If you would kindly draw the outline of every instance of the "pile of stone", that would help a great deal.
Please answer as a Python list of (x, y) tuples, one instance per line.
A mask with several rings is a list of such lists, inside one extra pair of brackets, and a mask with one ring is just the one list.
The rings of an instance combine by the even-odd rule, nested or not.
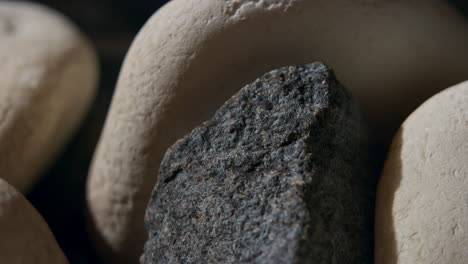
[[(230, 0), (173, 0), (155, 13), (136, 37), (123, 64), (107, 120), (89, 172), (87, 196), (89, 230), (98, 254), (110, 263), (266, 263), (468, 263), (468, 162), (468, 83), (460, 83), (468, 78), (468, 24), (441, 0), (388, 1)], [(62, 15), (38, 4), (3, 1), (0, 5), (0, 125), (0, 263), (68, 263), (66, 258), (44, 220), (20, 192), (27, 194), (75, 131), (92, 101), (97, 81), (97, 61), (93, 49), (84, 36)], [(381, 158), (387, 150), (386, 162)]]

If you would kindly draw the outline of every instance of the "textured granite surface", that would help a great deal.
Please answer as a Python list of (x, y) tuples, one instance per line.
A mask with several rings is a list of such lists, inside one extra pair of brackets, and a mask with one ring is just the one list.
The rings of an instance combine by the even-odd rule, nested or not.
[(222, 106), (213, 117), (179, 141), (168, 150), (161, 165), (159, 183), (154, 190), (147, 211), (145, 221), (149, 237), (142, 260), (145, 263), (372, 263), (373, 210), (375, 181), (369, 161), (367, 132), (354, 103), (346, 89), (337, 82), (332, 71), (320, 62), (301, 67), (284, 67), (270, 72), (242, 89)]

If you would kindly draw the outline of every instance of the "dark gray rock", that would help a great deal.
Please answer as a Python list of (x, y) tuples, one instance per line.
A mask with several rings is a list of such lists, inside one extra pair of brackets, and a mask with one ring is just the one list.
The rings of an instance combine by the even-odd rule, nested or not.
[(179, 141), (167, 151), (160, 170), (160, 181), (153, 193), (147, 209), (145, 222), (149, 237), (142, 260), (146, 263), (372, 263), (373, 211), (375, 181), (368, 162), (368, 143), (367, 134), (350, 95), (336, 80), (331, 70), (319, 62), (301, 67), (286, 67), (272, 71), (241, 90), (221, 107), (213, 117)]

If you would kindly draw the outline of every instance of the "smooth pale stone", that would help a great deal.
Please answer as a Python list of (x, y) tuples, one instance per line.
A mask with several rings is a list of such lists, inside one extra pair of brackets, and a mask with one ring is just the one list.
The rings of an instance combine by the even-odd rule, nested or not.
[(139, 33), (126, 56), (108, 117), (90, 170), (87, 194), (91, 223), (100, 252), (114, 262), (136, 262), (142, 250), (145, 239), (143, 224), (143, 217), (164, 151), (178, 139), (211, 115), (222, 103), (239, 89), (265, 72), (286, 65), (303, 65), (320, 59), (331, 66), (345, 86), (350, 88), (362, 107), (374, 130), (384, 143), (388, 142), (406, 115), (425, 99), (440, 90), (468, 77), (468, 24), (441, 0), (383, 1), (296, 0), (226, 1), (202, 0), (173, 0), (156, 12)]
[(417, 109), (403, 124), (394, 139), (379, 184), (376, 209), (375, 242), (375, 263), (389, 264), (400, 263), (440, 263), (463, 264), (468, 263), (468, 81), (443, 91), (434, 96)]
[(94, 96), (97, 80), (97, 61), (94, 51), (78, 30), (66, 18), (52, 10), (36, 4), (20, 2), (0, 1), (0, 71), (2, 78), (0, 78), (0, 176), (20, 191), (27, 192), (36, 181), (41, 173), (55, 157), (75, 130), (86, 112)]
[(0, 178), (0, 263), (11, 264), (27, 264), (31, 263), (38, 264), (64, 264), (68, 262), (48, 226), (42, 217), (30, 203), (24, 198), (22, 194), (4, 180)]

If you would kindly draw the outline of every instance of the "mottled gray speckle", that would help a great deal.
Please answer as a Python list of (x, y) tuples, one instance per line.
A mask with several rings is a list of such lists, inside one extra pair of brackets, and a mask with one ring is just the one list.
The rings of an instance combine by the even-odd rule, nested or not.
[(144, 263), (366, 263), (372, 263), (373, 211), (375, 180), (370, 168), (367, 133), (349, 93), (336, 80), (331, 70), (320, 62), (300, 67), (284, 67), (270, 72), (242, 89), (222, 106), (213, 117), (179, 141), (167, 151), (160, 170), (160, 181), (154, 191), (147, 209), (145, 221), (149, 236), (142, 259)]

